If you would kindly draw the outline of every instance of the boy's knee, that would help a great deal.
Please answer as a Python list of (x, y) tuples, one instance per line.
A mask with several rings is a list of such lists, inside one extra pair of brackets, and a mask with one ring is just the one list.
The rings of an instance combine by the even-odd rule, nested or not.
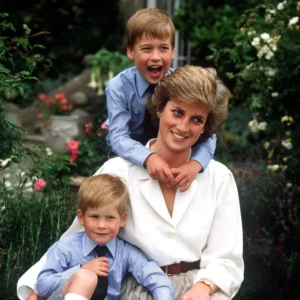
[(85, 286), (87, 288), (95, 288), (97, 284), (98, 280), (98, 278), (97, 274), (89, 270), (85, 269), (79, 269), (79, 270), (75, 272), (72, 276), (72, 281), (75, 282), (76, 282), (76, 284)]

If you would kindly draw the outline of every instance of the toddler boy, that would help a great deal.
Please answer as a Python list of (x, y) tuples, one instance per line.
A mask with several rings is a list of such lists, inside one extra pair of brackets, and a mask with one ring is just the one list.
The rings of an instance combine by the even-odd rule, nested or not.
[(148, 8), (137, 11), (129, 20), (126, 27), (127, 49), (127, 57), (134, 62), (136, 66), (123, 71), (110, 81), (105, 91), (106, 95), (108, 112), (108, 124), (109, 129), (108, 138), (113, 153), (122, 157), (137, 165), (146, 167), (151, 177), (177, 187), (181, 187), (181, 191), (187, 190), (197, 174), (208, 165), (213, 156), (216, 145), (216, 135), (202, 142), (198, 142), (193, 148), (191, 160), (177, 169), (170, 169), (167, 163), (159, 156), (144, 146), (149, 139), (157, 136), (157, 130), (151, 130), (151, 123), (146, 121), (145, 104), (146, 100), (152, 93), (159, 80), (173, 71), (170, 67), (174, 56), (174, 50), (175, 28), (171, 18), (167, 13), (159, 9)]
[(78, 197), (78, 203), (77, 218), (85, 230), (69, 236), (53, 244), (48, 251), (47, 261), (43, 269), (38, 276), (37, 287), (38, 294), (43, 298), (52, 299), (73, 299), (80, 300), (93, 299), (97, 300), (106, 299), (114, 300), (119, 298), (123, 278), (129, 273), (142, 285), (149, 289), (155, 299), (174, 299), (174, 293), (172, 285), (169, 279), (156, 263), (147, 259), (137, 248), (117, 237), (120, 228), (124, 226), (127, 218), (127, 207), (129, 196), (126, 186), (119, 177), (106, 174), (102, 174), (90, 177), (84, 181), (79, 190)]

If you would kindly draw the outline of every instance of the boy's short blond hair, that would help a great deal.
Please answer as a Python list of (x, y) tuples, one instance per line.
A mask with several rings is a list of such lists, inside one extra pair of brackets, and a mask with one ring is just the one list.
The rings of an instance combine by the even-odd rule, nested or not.
[(205, 126), (204, 137), (209, 137), (217, 131), (217, 130), (227, 118), (228, 110), (228, 104), (231, 94), (229, 90), (219, 78), (215, 69), (211, 68), (204, 68), (197, 66), (185, 65), (185, 66), (178, 68), (171, 74), (163, 78), (157, 85), (154, 93), (152, 97), (147, 100), (146, 107), (154, 119), (157, 111), (162, 112), (168, 101), (175, 99), (183, 102), (187, 104), (203, 104), (207, 106), (209, 110), (209, 114)]
[(88, 208), (95, 208), (107, 205), (112, 203), (117, 202), (117, 209), (120, 216), (122, 217), (127, 210), (129, 199), (129, 193), (126, 185), (120, 177), (107, 174), (102, 174), (89, 177), (81, 184), (78, 194), (77, 207), (84, 214)]
[(142, 37), (143, 33), (147, 36), (156, 38), (161, 39), (165, 39), (170, 37), (172, 48), (174, 48), (175, 36), (175, 27), (173, 22), (170, 16), (164, 11), (160, 9), (152, 8), (146, 8), (138, 11), (131, 17), (127, 23), (126, 31), (127, 45), (128, 48), (133, 49), (138, 40)]

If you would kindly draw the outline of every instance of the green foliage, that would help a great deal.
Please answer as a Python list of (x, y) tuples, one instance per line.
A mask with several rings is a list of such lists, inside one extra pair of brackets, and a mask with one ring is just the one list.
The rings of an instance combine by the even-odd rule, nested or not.
[(75, 215), (75, 200), (74, 195), (71, 195), (67, 179), (54, 182), (48, 181), (46, 187), (43, 192), (32, 192), (31, 177), (27, 174), (19, 175), (16, 181), (16, 185), (9, 187), (7, 179), (0, 182), (0, 277), (1, 299), (13, 299), (16, 292), (16, 285), (17, 281), (22, 274), (43, 255), (49, 246), (57, 240), (68, 227), (72, 221)]
[[(27, 98), (23, 91), (27, 91), (28, 82), (33, 81), (38, 79), (33, 74), (37, 67), (41, 65), (41, 67), (49, 64), (49, 60), (43, 58), (40, 54), (36, 52), (36, 48), (43, 47), (40, 45), (32, 45), (29, 40), (35, 36), (45, 34), (44, 32), (33, 35), (29, 35), (25, 32), (22, 36), (15, 37), (13, 35), (16, 31), (12, 23), (8, 22), (8, 14), (4, 13), (0, 13), (0, 31), (1, 29), (0, 41), (0, 113), (16, 94), (18, 94), (23, 98)], [(29, 153), (23, 145), (22, 141), (22, 137), (25, 132), (22, 128), (15, 126), (6, 120), (0, 115), (0, 148), (1, 158), (13, 157), (15, 159), (19, 159), (24, 154), (28, 154)]]
[[(100, 10), (98, 1), (90, 1), (82, 0), (70, 1), (62, 0), (58, 1), (50, 0), (42, 0), (40, 1), (29, 0), (25, 1), (19, 1), (16, 5), (16, 1), (2, 1), (1, 6), (1, 10), (10, 13), (12, 21), (16, 28), (20, 28), (24, 25), (38, 32), (48, 31), (49, 35), (42, 41), (45, 48), (42, 52), (45, 56), (50, 58), (54, 65), (47, 71), (47, 77), (55, 79), (61, 74), (78, 74), (83, 69), (83, 57), (94, 52), (103, 47), (114, 51), (121, 50), (122, 44), (121, 42), (124, 29), (122, 19), (119, 15), (119, 0), (102, 0)], [(38, 77), (42, 80), (45, 76), (44, 72), (39, 72)]]
[(109, 51), (105, 49), (100, 49), (94, 56), (92, 62), (91, 81), (88, 85), (93, 88), (98, 88), (98, 95), (104, 95), (104, 90), (109, 80), (119, 73), (125, 69), (133, 66), (134, 64), (124, 55), (118, 52)]
[(299, 86), (300, 70), (300, 27), (299, 23), (300, 11), (299, 3), (295, 0), (274, 5), (260, 5), (246, 12), (241, 19), (241, 30), (235, 37), (235, 47), (226, 51), (231, 60), (235, 62), (237, 72), (234, 76), (236, 81), (236, 85), (233, 92), (236, 98), (243, 99), (250, 108), (253, 120), (249, 124), (255, 140), (266, 150), (265, 156), (272, 168), (285, 171), (289, 180), (297, 185), (300, 168), (299, 152), (300, 140), (297, 126), (299, 122), (300, 84)]
[(87, 124), (94, 128), (88, 133), (86, 138), (79, 142), (78, 152), (78, 156), (75, 162), (75, 165), (71, 167), (71, 171), (69, 174), (73, 176), (92, 176), (99, 168), (108, 158), (109, 148), (107, 145), (106, 139), (107, 131), (103, 129), (101, 129), (99, 125), (94, 125), (94, 123)]
[(243, 285), (236, 298), (239, 299), (298, 299), (299, 292), (296, 278), (300, 276), (300, 242), (299, 237), (300, 229), (299, 225), (300, 211), (299, 199), (300, 195), (298, 186), (287, 186), (284, 174), (266, 170), (263, 161), (253, 160), (249, 158), (240, 165), (236, 164), (234, 175), (238, 182), (239, 193), (241, 200), (241, 206), (244, 234), (244, 244), (245, 278)]
[(191, 44), (192, 64), (197, 64), (204, 66), (212, 65), (217, 68), (218, 72), (223, 80), (227, 81), (226, 83), (231, 89), (234, 83), (225, 77), (225, 73), (234, 69), (234, 63), (227, 55), (223, 53), (222, 49), (234, 47), (233, 38), (239, 30), (238, 23), (240, 16), (245, 10), (254, 6), (254, 5), (263, 2), (258, 0), (242, 1), (231, 0), (223, 1), (209, 1), (188, 0), (180, 2), (180, 6), (174, 17), (175, 26), (180, 32), (184, 39), (188, 40)]

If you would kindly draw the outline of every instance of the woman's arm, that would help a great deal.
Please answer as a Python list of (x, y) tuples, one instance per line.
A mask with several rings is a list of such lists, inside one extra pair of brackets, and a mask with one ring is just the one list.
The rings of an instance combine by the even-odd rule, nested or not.
[[(202, 252), (200, 269), (195, 279), (195, 283), (205, 278), (209, 279), (215, 284), (224, 292), (232, 297), (236, 294), (243, 280), (244, 265), (242, 256), (243, 252), (243, 247), (242, 226), (238, 192), (232, 173), (228, 170), (221, 176), (216, 176), (215, 181), (216, 185), (215, 196), (216, 194), (216, 206), (212, 223), (205, 247)], [(214, 172), (223, 171), (217, 167)], [(223, 165), (217, 163), (219, 167)]]

